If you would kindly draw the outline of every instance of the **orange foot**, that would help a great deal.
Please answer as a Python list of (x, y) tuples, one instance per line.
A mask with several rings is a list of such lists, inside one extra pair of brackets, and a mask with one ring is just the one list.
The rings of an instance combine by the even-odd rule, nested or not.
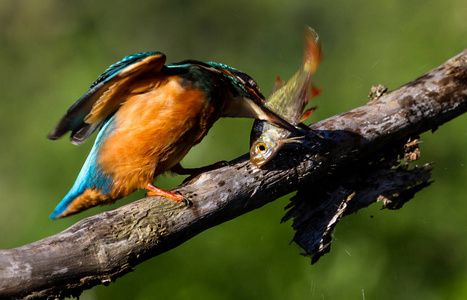
[(162, 189), (156, 187), (150, 183), (148, 183), (143, 187), (148, 190), (147, 195), (150, 196), (160, 196), (168, 198), (177, 201), (183, 202), (188, 207), (192, 207), (193, 203), (182, 195), (178, 193), (174, 192), (166, 191)]

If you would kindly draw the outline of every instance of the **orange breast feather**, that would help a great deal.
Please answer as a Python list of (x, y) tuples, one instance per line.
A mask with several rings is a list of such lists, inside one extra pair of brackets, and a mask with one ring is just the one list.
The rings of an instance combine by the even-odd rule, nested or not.
[[(112, 174), (114, 186), (112, 196), (127, 195), (153, 181), (155, 177), (169, 170), (179, 162), (194, 145), (198, 143), (207, 132), (212, 124), (207, 124), (204, 116), (209, 108), (203, 92), (198, 89), (181, 86), (178, 80), (174, 78), (155, 88), (153, 87), (143, 93), (129, 94), (128, 98), (115, 115), (115, 129), (112, 134), (107, 137), (105, 143), (100, 147), (98, 163), (105, 173)], [(141, 92), (140, 87), (134, 87), (136, 91)]]

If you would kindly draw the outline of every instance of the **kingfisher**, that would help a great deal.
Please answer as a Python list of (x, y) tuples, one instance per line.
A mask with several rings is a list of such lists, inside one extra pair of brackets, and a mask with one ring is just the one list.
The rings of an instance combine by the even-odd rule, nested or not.
[(47, 136), (51, 140), (57, 140), (69, 131), (72, 144), (79, 145), (91, 136), (94, 131), (99, 130), (94, 144), (73, 186), (50, 215), (51, 220), (71, 215), (97, 205), (111, 203), (132, 193), (140, 188), (146, 189), (149, 196), (161, 196), (191, 205), (191, 201), (178, 193), (161, 189), (153, 185), (155, 178), (168, 171), (186, 175), (195, 173), (197, 169), (185, 169), (179, 163), (190, 149), (201, 141), (216, 120), (222, 117), (243, 117), (269, 121), (295, 133), (300, 134), (298, 129), (265, 106), (264, 98), (255, 80), (245, 73), (221, 63), (186, 60), (178, 63), (166, 64), (166, 55), (160, 52), (154, 51), (126, 56), (120, 61), (112, 65), (94, 81), (87, 92), (70, 107), (64, 116)]

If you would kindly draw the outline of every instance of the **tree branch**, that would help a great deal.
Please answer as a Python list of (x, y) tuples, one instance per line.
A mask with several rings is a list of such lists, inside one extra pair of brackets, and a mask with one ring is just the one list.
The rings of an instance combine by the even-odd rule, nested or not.
[[(177, 246), (204, 230), (248, 212), (293, 191), (300, 190), (293, 202), (295, 206), (288, 213), (287, 217), (294, 217), (294, 227), (300, 227), (297, 233), (322, 237), (326, 234), (316, 228), (298, 225), (310, 224), (309, 214), (300, 216), (295, 213), (297, 207), (302, 207), (299, 201), (311, 192), (303, 187), (310, 186), (329, 176), (335, 176), (336, 183), (327, 190), (344, 191), (344, 203), (339, 196), (337, 203), (348, 206), (350, 198), (353, 207), (347, 213), (376, 201), (375, 196), (366, 197), (353, 197), (354, 192), (360, 191), (362, 195), (376, 194), (390, 200), (397, 198), (395, 191), (399, 191), (396, 178), (404, 173), (417, 172), (423, 175), (416, 175), (410, 185), (423, 184), (414, 190), (405, 184), (403, 188), (408, 194), (428, 185), (427, 169), (415, 170), (383, 168), (378, 158), (383, 152), (384, 161), (388, 160), (388, 153), (404, 144), (409, 138), (437, 127), (465, 112), (467, 108), (467, 49), (460, 54), (439, 67), (394, 91), (371, 101), (366, 105), (311, 125), (325, 138), (317, 143), (305, 140), (300, 146), (283, 150), (274, 161), (261, 170), (252, 166), (245, 155), (231, 162), (230, 166), (204, 173), (175, 189), (193, 200), (195, 206), (187, 208), (177, 202), (155, 197), (145, 198), (111, 211), (105, 212), (82, 220), (61, 233), (18, 248), (0, 251), (0, 297), (28, 299), (62, 297), (80, 294), (83, 290), (99, 284), (108, 284), (131, 270), (135, 265)], [(385, 194), (376, 188), (370, 191), (370, 185), (352, 179), (344, 180), (342, 174), (350, 174), (357, 164), (372, 168), (373, 175), (381, 179), (382, 185), (389, 185)], [(327, 231), (346, 213), (338, 209), (320, 211), (335, 223)], [(309, 247), (304, 243), (306, 254), (312, 255), (327, 247)], [(294, 237), (300, 244), (301, 238)], [(330, 242), (329, 237), (322, 245)]]

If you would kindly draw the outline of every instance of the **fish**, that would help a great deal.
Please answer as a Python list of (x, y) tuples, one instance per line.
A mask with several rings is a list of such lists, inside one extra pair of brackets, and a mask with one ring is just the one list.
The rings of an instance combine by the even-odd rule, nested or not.
[[(317, 107), (313, 107), (303, 112), (310, 99), (316, 97), (322, 91), (311, 83), (312, 76), (316, 71), (321, 59), (321, 46), (318, 34), (312, 28), (308, 27), (305, 30), (305, 46), (303, 63), (300, 69), (286, 83), (278, 76), (270, 94), (266, 100), (265, 106), (282, 117), (287, 121), (293, 125), (300, 125)], [(264, 165), (275, 157), (284, 144), (298, 141), (301, 136), (290, 137), (291, 132), (283, 129), (267, 121), (255, 120), (250, 137), (250, 160), (255, 166), (260, 167)]]

